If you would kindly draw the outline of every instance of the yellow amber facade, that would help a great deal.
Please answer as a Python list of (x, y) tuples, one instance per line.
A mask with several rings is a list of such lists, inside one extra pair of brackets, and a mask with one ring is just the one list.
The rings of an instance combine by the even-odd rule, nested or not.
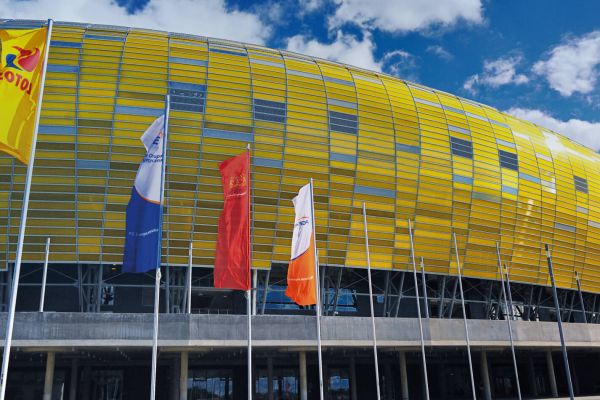
[[(317, 240), (321, 265), (365, 267), (361, 206), (367, 203), (372, 268), (404, 270), (409, 268), (408, 218), (414, 221), (416, 256), (423, 256), (428, 273), (457, 274), (451, 234), (455, 231), (465, 276), (498, 280), (496, 242), (515, 282), (549, 285), (543, 244), (551, 245), (558, 286), (575, 287), (575, 271), (579, 273), (583, 290), (600, 293), (600, 156), (593, 151), (547, 129), (517, 119), (488, 106), (392, 77), (306, 56), (240, 43), (180, 34), (102, 26), (56, 23), (50, 51), (26, 236), (24, 261), (42, 261), (46, 237), (52, 237), (52, 263), (121, 264), (126, 205), (143, 151), (139, 136), (163, 110), (167, 93), (172, 99), (164, 223), (163, 264), (186, 265), (189, 242), (193, 241), (193, 264), (210, 266), (213, 262), (218, 217), (223, 202), (217, 163), (252, 146), (253, 268), (266, 268), (289, 260), (293, 218), (292, 198), (309, 179), (314, 178)], [(4, 154), (0, 158), (0, 264), (6, 266), (14, 259), (26, 167)], [(37, 21), (0, 21), (0, 28), (41, 26)]]

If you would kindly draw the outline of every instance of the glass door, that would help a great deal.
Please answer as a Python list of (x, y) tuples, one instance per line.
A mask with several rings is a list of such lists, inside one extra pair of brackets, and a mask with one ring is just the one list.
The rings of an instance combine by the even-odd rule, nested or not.
[(97, 370), (92, 371), (91, 380), (91, 395), (93, 400), (122, 400), (123, 390), (123, 371), (107, 370)]
[(188, 382), (188, 400), (229, 400), (233, 399), (233, 371), (229, 369), (194, 369), (190, 371)]
[(328, 393), (328, 398), (332, 400), (350, 400), (350, 385), (349, 372), (347, 368), (334, 368), (328, 368), (328, 385), (327, 389)]
[[(298, 371), (292, 368), (274, 368), (273, 375), (273, 398), (276, 400), (299, 400), (299, 384)], [(268, 371), (265, 367), (261, 369), (257, 369), (257, 378), (255, 382), (255, 391), (254, 400), (268, 400)]]

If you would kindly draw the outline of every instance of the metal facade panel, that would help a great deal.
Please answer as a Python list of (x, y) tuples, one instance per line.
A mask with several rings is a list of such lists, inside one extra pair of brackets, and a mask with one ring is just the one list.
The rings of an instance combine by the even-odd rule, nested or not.
[[(231, 42), (167, 33), (56, 23), (44, 98), (24, 257), (26, 261), (42, 261), (46, 236), (53, 237), (53, 262), (121, 264), (125, 211), (136, 169), (144, 152), (138, 138), (162, 105), (174, 81), (203, 91), (198, 108), (172, 110), (168, 166), (163, 263), (186, 265), (189, 242), (194, 240), (194, 264), (212, 266), (218, 216), (223, 202), (217, 163), (244, 150), (250, 141), (257, 163), (253, 164), (253, 263), (260, 269), (288, 261), (293, 218), (292, 197), (311, 176), (315, 181), (317, 236), (321, 264), (364, 266), (360, 207), (364, 200), (368, 205), (373, 268), (405, 270), (408, 265), (408, 218), (415, 220), (415, 247), (428, 272), (453, 274), (451, 232), (456, 231), (466, 276), (498, 279), (495, 257), (496, 241), (515, 281), (548, 285), (543, 243), (552, 245), (557, 283), (562, 287), (575, 288), (574, 272), (578, 271), (585, 291), (600, 292), (600, 155), (562, 136), (480, 104), (393, 78), (334, 63)], [(25, 168), (6, 156), (0, 156), (0, 264), (5, 265), (14, 255)], [(279, 119), (256, 118), (255, 101), (284, 107)], [(451, 154), (451, 136), (472, 143), (472, 159)], [(332, 128), (332, 116), (348, 115), (353, 127), (351, 132)], [(518, 171), (500, 160), (506, 153), (516, 154)]]

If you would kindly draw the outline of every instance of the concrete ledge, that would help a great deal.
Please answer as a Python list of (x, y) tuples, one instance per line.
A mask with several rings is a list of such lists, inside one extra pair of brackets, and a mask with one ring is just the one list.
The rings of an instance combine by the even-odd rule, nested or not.
[[(17, 314), (12, 346), (26, 348), (82, 348), (151, 347), (152, 329), (152, 314), (141, 314), (25, 312)], [(160, 316), (159, 343), (163, 350), (191, 348), (242, 347), (246, 346), (246, 315), (201, 315), (165, 314)], [(253, 317), (253, 346), (260, 347), (314, 348), (316, 339), (316, 318), (311, 316), (280, 316), (267, 315)], [(327, 347), (367, 347), (372, 345), (371, 324), (370, 318), (356, 317), (322, 317), (322, 344)], [(407, 318), (376, 318), (378, 346), (383, 349), (401, 348), (412, 349), (421, 346), (417, 319)], [(514, 344), (521, 348), (556, 348), (560, 346), (557, 323), (513, 321)], [(426, 345), (433, 347), (461, 347), (465, 345), (463, 319), (423, 319)], [(468, 320), (472, 347), (505, 348), (510, 345), (506, 321)], [(569, 347), (588, 348), (600, 348), (600, 325), (590, 324), (564, 324), (566, 340)], [(0, 318), (0, 339), (4, 339), (6, 313), (1, 313)]]

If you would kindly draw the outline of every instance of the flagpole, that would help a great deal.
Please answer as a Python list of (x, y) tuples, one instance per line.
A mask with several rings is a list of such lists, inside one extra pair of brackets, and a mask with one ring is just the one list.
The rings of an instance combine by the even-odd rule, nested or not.
[(574, 394), (573, 387), (568, 359), (567, 351), (562, 324), (562, 320), (558, 298), (553, 271), (553, 267), (551, 255), (548, 244), (545, 244), (545, 248), (546, 252), (549, 275), (551, 280), (554, 303), (561, 345), (565, 372), (569, 394), (570, 399), (574, 399)]
[(190, 241), (189, 247), (188, 262), (188, 268), (186, 280), (186, 297), (187, 301), (186, 306), (186, 312), (191, 315), (191, 306), (192, 284), (192, 274), (193, 252), (193, 241)]
[[(247, 283), (248, 289), (246, 293), (247, 301), (247, 346), (248, 368), (247, 373), (248, 389), (247, 387), (248, 395), (248, 400), (252, 400), (253, 394), (252, 365), (252, 323), (251, 319), (252, 311), (252, 287), (251, 282), (252, 260), (251, 233), (251, 224), (249, 220), (248, 227), (248, 246), (247, 250), (248, 254), (248, 281)], [(247, 147), (248, 164), (246, 170), (246, 178), (248, 194), (248, 215), (251, 219), (251, 204), (250, 169), (251, 165), (250, 158), (250, 143)]]
[(162, 234), (164, 207), (164, 195), (166, 176), (166, 163), (169, 120), (170, 108), (170, 95), (166, 95), (166, 99), (162, 149), (162, 161), (161, 180), (160, 203), (159, 228), (159, 233), (157, 255), (157, 265), (155, 275), (154, 311), (153, 328), (152, 359), (151, 382), (151, 400), (155, 400), (156, 396), (156, 385), (158, 338), (159, 314), (160, 283), (161, 277), (160, 271), (162, 255)]
[(35, 122), (29, 161), (27, 168), (21, 215), (13, 277), (11, 295), (9, 303), (8, 318), (6, 330), (2, 366), (0, 374), (0, 400), (4, 400), (5, 396), (10, 354), (11, 350), (17, 296), (21, 265), (25, 231), (28, 212), (30, 193), (37, 141), (41, 110), (50, 47), (53, 24), (53, 19), (48, 19), (46, 42), (46, 49), (43, 60), (40, 84), (40, 91), (36, 108)]
[[(512, 332), (512, 325), (511, 321), (512, 317), (512, 303), (509, 309), (507, 293), (505, 286), (504, 273), (504, 269), (501, 262), (500, 251), (498, 242), (496, 242), (496, 248), (498, 263), (498, 267), (500, 271), (502, 288), (502, 293), (504, 298), (504, 302), (507, 312), (506, 318), (512, 356), (517, 388), (518, 399), (521, 400), (522, 398), (517, 364), (515, 350), (514, 342)], [(506, 270), (507, 279), (508, 281), (508, 270)]]
[[(159, 311), (158, 313), (159, 306), (160, 284), (161, 276), (160, 269), (160, 265), (156, 268), (155, 275), (154, 307), (153, 324), (153, 331), (152, 354), (151, 381), (151, 400), (155, 400), (156, 396), (156, 381), (157, 359), (158, 326), (159, 318)], [(162, 238), (160, 238), (158, 243), (162, 243)]]
[(45, 251), (45, 256), (43, 270), (42, 284), (41, 288), (40, 301), (39, 312), (43, 312), (44, 310), (45, 295), (47, 276), (48, 265), (49, 257), (50, 241), (50, 237), (48, 237), (46, 242)]
[(469, 336), (464, 297), (461, 268), (458, 249), (456, 235), (453, 231), (453, 239), (455, 251), (456, 258), (459, 288), (460, 290), (462, 310), (465, 333), (466, 344), (468, 356), (470, 377), (471, 380), (472, 396), (474, 400), (476, 399), (476, 391), (475, 387), (473, 369), (471, 353)]
[(324, 400), (323, 368), (322, 361), (321, 329), (321, 297), (320, 288), (319, 267), (316, 242), (316, 228), (314, 206), (313, 179), (311, 177), (310, 182), (311, 206), (311, 214), (313, 233), (312, 231), (315, 261), (316, 310), (317, 322), (317, 349), (318, 357), (319, 379), (319, 386), (320, 400)]
[(368, 235), (368, 229), (365, 203), (363, 201), (363, 208), (362, 206), (365, 240), (365, 248), (367, 264), (367, 270), (369, 290), (369, 298), (372, 326), (373, 346), (375, 369), (376, 386), (377, 400), (381, 399), (380, 390), (380, 385), (379, 370), (378, 359), (377, 342), (374, 309), (372, 287), (372, 282), (370, 258)]
[(423, 328), (420, 305), (419, 295), (417, 274), (415, 257), (414, 246), (414, 241), (413, 237), (412, 224), (409, 218), (408, 223), (409, 233), (410, 239), (411, 257), (413, 269), (413, 273), (415, 290), (415, 297), (417, 308), (418, 320), (420, 333), (421, 349), (423, 368), (423, 373), (426, 399), (429, 400), (429, 394), (428, 379), (426, 359)]
[(253, 289), (252, 292), (252, 308), (251, 306), (252, 315), (256, 315), (257, 313), (257, 296), (258, 276), (258, 272), (255, 268), (255, 270), (251, 270), (252, 274), (252, 285), (251, 285)]

